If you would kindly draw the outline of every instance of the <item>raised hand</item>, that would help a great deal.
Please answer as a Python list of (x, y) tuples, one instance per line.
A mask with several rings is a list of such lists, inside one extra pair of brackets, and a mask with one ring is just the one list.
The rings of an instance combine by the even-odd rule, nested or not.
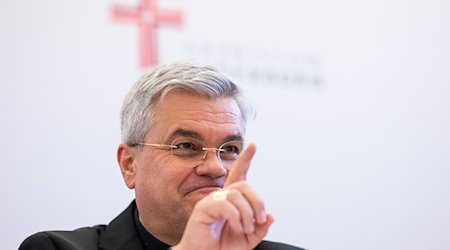
[(256, 145), (250, 144), (240, 155), (234, 164), (232, 169), (229, 174), (222, 190), (211, 193), (197, 203), (190, 217), (183, 235), (182, 239), (178, 245), (172, 248), (176, 250), (190, 249), (227, 250), (241, 250), (252, 249), (258, 245), (267, 233), (269, 228), (273, 221), (273, 217), (265, 212), (264, 202), (258, 194), (247, 184), (246, 179), (247, 173), (250, 167), (251, 161), (256, 151)]

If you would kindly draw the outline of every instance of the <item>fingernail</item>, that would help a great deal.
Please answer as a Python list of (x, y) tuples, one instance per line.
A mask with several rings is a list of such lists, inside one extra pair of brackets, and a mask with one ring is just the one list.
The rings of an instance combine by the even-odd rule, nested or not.
[(267, 219), (267, 217), (266, 212), (263, 210), (262, 212), (261, 210), (260, 216), (260, 220), (263, 225), (266, 221)]

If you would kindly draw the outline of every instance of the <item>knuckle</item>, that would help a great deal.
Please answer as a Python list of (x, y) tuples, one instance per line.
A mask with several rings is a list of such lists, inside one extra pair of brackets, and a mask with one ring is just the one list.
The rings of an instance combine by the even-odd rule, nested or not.
[(239, 191), (235, 189), (230, 189), (227, 196), (229, 197), (227, 198), (233, 199), (237, 199), (241, 197), (242, 196), (240, 192), (241, 191)]
[(232, 183), (229, 187), (229, 188), (238, 189), (245, 189), (248, 185), (246, 181), (239, 181)]

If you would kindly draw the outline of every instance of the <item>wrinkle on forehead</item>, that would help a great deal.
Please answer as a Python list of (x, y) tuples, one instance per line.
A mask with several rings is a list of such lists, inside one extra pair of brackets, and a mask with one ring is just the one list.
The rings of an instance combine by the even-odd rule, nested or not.
[(212, 135), (216, 135), (223, 138), (222, 139), (230, 137), (243, 137), (243, 130), (241, 121), (240, 117), (236, 115), (232, 116), (228, 116), (220, 117), (214, 116), (214, 117), (207, 115), (205, 118), (204, 114), (198, 115), (198, 113), (195, 113), (193, 119), (185, 112), (181, 115), (171, 114), (173, 115), (164, 120), (163, 124), (167, 124), (166, 131), (166, 135), (173, 139), (173, 134), (177, 131), (188, 131), (197, 134), (189, 136), (191, 137), (203, 140)]
[[(191, 129), (185, 129), (183, 127), (179, 128), (175, 128), (174, 131), (170, 132), (167, 136), (167, 142), (172, 142), (178, 137), (186, 137), (195, 139), (201, 141), (205, 141), (206, 139), (203, 134)], [(243, 137), (241, 131), (238, 129), (235, 130), (237, 131), (233, 131), (224, 137), (222, 138), (221, 142), (223, 143), (231, 141), (243, 141)]]
[(160, 117), (169, 116), (178, 116), (189, 117), (191, 116), (195, 119), (201, 119), (212, 122), (236, 122), (240, 123), (242, 119), (239, 107), (236, 101), (231, 97), (222, 97), (213, 99), (191, 95), (181, 92), (176, 92), (176, 91), (168, 94), (164, 99), (164, 101), (157, 106), (156, 111)]
[(201, 120), (205, 122), (209, 122), (219, 124), (229, 123), (231, 124), (240, 123), (242, 119), (240, 115), (233, 112), (215, 112), (199, 110), (183, 109), (179, 109), (177, 110), (171, 110), (171, 113), (169, 115), (170, 118), (175, 117), (185, 117), (185, 121), (189, 120), (196, 121)]
[(212, 99), (195, 96), (180, 92), (171, 92), (165, 97), (163, 102), (156, 107), (156, 113), (157, 121), (153, 127), (160, 136), (166, 137), (178, 129), (190, 130), (195, 131), (207, 137), (211, 136), (219, 138), (234, 135), (242, 136), (244, 131), (243, 125), (243, 121), (240, 110), (235, 100), (231, 97), (221, 97), (216, 99)]

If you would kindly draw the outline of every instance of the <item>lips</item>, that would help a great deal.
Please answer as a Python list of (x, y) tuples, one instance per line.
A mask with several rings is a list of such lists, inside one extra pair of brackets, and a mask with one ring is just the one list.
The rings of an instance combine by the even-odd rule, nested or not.
[(224, 184), (224, 180), (222, 179), (218, 179), (216, 180), (200, 180), (194, 183), (187, 183), (181, 186), (180, 189), (180, 193), (185, 196), (195, 192), (196, 193), (207, 195), (211, 192), (216, 191), (222, 188)]

